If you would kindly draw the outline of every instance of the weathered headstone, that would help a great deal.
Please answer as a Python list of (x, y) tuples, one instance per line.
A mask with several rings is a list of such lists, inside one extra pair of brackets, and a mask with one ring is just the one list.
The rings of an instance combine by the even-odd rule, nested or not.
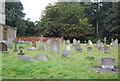
[(101, 58), (101, 67), (104, 68), (114, 69), (115, 61), (115, 59), (111, 58)]
[(92, 45), (92, 41), (90, 40), (88, 40), (88, 45)]
[(51, 54), (55, 54), (59, 53), (59, 48), (60, 46), (58, 40), (52, 40), (51, 45)]
[(39, 48), (38, 47), (39, 52), (41, 50), (45, 50), (45, 49), (41, 44)]
[(112, 43), (112, 47), (117, 48), (118, 46), (118, 39), (117, 39)]
[(29, 56), (18, 56), (18, 61), (32, 61), (31, 57)]
[(47, 61), (48, 59), (48, 55), (37, 55), (36, 58), (37, 60), (42, 61)]
[(24, 51), (20, 50), (20, 54), (19, 52), (18, 55), (24, 55), (26, 54), (22, 52)]
[(101, 41), (99, 39), (96, 44), (96, 47), (99, 48), (101, 47)]
[(26, 45), (30, 45), (30, 42), (28, 41), (25, 42)]
[(85, 57), (88, 59), (94, 59), (96, 57), (90, 56)]
[(92, 47), (87, 47), (87, 51), (91, 51), (92, 49)]
[(34, 40), (32, 43), (32, 47), (36, 47), (36, 42)]
[(18, 50), (23, 49), (25, 48), (22, 46), (17, 47), (20, 49)]
[(32, 50), (37, 49), (35, 47), (32, 47), (28, 48), (28, 50)]
[(8, 51), (8, 48), (6, 44), (2, 42), (0, 42), (0, 51)]
[(17, 52), (18, 51), (17, 46), (17, 42), (19, 41), (15, 40), (14, 42), (15, 46), (14, 52)]
[(110, 52), (110, 48), (107, 46), (102, 47), (104, 48), (104, 51), (102, 52), (107, 53), (109, 54)]
[(75, 39), (73, 39), (73, 45), (76, 45), (77, 44), (77, 40)]
[(75, 51), (76, 49), (77, 51), (82, 52), (82, 47), (81, 49), (80, 44), (76, 43), (75, 47)]

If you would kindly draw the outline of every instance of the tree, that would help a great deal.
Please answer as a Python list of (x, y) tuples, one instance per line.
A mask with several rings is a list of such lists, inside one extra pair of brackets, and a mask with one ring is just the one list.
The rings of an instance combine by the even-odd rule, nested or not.
[(88, 23), (88, 21), (89, 19), (85, 17), (84, 10), (84, 8), (78, 3), (57, 3), (54, 5), (50, 5), (46, 7), (46, 10), (45, 10), (41, 20), (38, 22), (37, 27), (40, 30), (37, 32), (46, 36), (52, 36), (59, 37), (57, 36), (70, 37), (86, 37), (90, 35), (91, 33), (91, 29), (92, 25)]

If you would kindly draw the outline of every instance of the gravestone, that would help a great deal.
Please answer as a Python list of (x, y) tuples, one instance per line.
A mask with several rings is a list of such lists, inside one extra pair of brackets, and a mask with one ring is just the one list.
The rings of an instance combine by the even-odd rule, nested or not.
[(104, 37), (104, 45), (106, 45), (106, 37)]
[(18, 50), (23, 49), (25, 48), (22, 46), (17, 47), (20, 49)]
[(66, 44), (70, 44), (70, 40), (68, 39), (66, 42)]
[(90, 56), (85, 57), (88, 59), (94, 59), (96, 57)]
[(73, 39), (73, 45), (76, 45), (77, 44), (77, 40), (75, 39)]
[(51, 40), (49, 40), (51, 39), (47, 40), (46, 44), (48, 48), (51, 44)]
[(92, 45), (92, 41), (90, 40), (88, 40), (88, 45)]
[(92, 49), (92, 47), (87, 47), (87, 51), (91, 51)]
[(36, 47), (36, 42), (34, 40), (32, 43), (32, 47)]
[(31, 57), (29, 56), (18, 56), (18, 61), (32, 61)]
[(41, 50), (45, 50), (45, 49), (41, 44), (39, 48), (38, 47), (39, 52)]
[(32, 50), (37, 49), (35, 47), (32, 47), (28, 48), (28, 50)]
[(30, 42), (28, 41), (25, 42), (26, 45), (30, 45)]
[(24, 51), (20, 50), (20, 54), (19, 52), (18, 55), (24, 55), (26, 54), (22, 52)]
[(82, 52), (82, 47), (81, 49), (80, 44), (76, 43), (75, 47), (75, 51), (76, 49), (77, 51)]
[(64, 58), (68, 58), (69, 56), (69, 54), (62, 54), (63, 59)]
[(80, 40), (78, 40), (77, 43), (80, 44)]
[(115, 59), (111, 58), (101, 58), (101, 67), (104, 68), (114, 69), (115, 61)]
[(13, 47), (15, 47), (14, 52), (17, 52), (18, 51), (17, 46), (17, 42), (19, 41), (15, 40), (14, 41), (15, 46)]
[(117, 39), (112, 43), (112, 47), (117, 48), (118, 46), (118, 39)]
[(58, 40), (52, 40), (51, 45), (51, 54), (55, 54), (59, 53), (59, 48), (60, 46)]
[(102, 47), (100, 46), (102, 45), (100, 40), (98, 40), (96, 44), (96, 47), (98, 48)]
[(42, 61), (47, 61), (48, 59), (48, 55), (37, 55), (36, 58), (37, 60)]
[(66, 51), (65, 49), (62, 53), (62, 56), (68, 56), (68, 54), (73, 54), (73, 52), (71, 50), (70, 46), (66, 46)]
[(102, 52), (107, 53), (109, 54), (110, 52), (110, 48), (107, 46), (102, 47), (104, 48), (104, 51)]
[(0, 51), (8, 51), (8, 48), (6, 44), (2, 42), (0, 42)]

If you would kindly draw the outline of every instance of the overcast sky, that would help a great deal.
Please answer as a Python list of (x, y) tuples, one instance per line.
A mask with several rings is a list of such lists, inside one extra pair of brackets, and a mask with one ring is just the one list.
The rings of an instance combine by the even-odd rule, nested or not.
[(53, 3), (58, 1), (56, 0), (20, 0), (22, 3), (24, 7), (24, 11), (22, 11), (26, 14), (26, 18), (30, 18), (32, 22), (33, 20), (34, 22), (39, 20), (39, 19), (41, 15), (41, 12), (46, 9), (45, 8), (48, 4), (49, 3)]

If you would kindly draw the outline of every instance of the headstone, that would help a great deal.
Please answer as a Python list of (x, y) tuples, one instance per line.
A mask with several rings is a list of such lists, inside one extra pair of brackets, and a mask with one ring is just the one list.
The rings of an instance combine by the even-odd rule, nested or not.
[(80, 44), (80, 40), (78, 40), (78, 44)]
[(92, 49), (92, 47), (87, 47), (87, 51), (91, 51)]
[(34, 40), (32, 43), (32, 47), (36, 47), (36, 42)]
[(75, 51), (76, 49), (77, 51), (82, 52), (82, 47), (81, 49), (80, 44), (76, 43), (75, 47)]
[(66, 46), (66, 50), (70, 51), (71, 49), (71, 47), (70, 46)]
[(94, 59), (96, 57), (90, 56), (85, 57), (88, 59)]
[(76, 45), (77, 44), (77, 40), (75, 39), (73, 39), (73, 45)]
[(15, 47), (14, 52), (17, 52), (18, 51), (17, 46), (17, 40), (14, 41)]
[(42, 61), (47, 61), (48, 59), (48, 55), (37, 55), (36, 58), (37, 60)]
[(28, 50), (32, 50), (37, 49), (35, 47), (32, 47), (28, 48)]
[(18, 50), (23, 49), (25, 48), (22, 46), (17, 47), (20, 49)]
[(18, 56), (18, 61), (32, 61), (31, 57), (29, 56)]
[(0, 42), (0, 51), (8, 51), (8, 48), (6, 44), (2, 42)]
[(38, 47), (39, 52), (41, 50), (45, 50), (45, 49), (41, 44), (39, 48)]
[(51, 45), (51, 54), (57, 54), (59, 52), (59, 48), (60, 46), (58, 40), (52, 40)]
[(48, 48), (51, 44), (51, 40), (49, 40), (51, 39), (47, 40), (46, 44)]
[(109, 54), (110, 52), (110, 48), (107, 46), (102, 47), (104, 48), (104, 51), (102, 52), (107, 53)]
[(98, 48), (102, 47), (100, 46), (102, 45), (100, 40), (98, 40), (96, 44), (96, 47)]
[(28, 41), (25, 42), (26, 45), (30, 45), (30, 42)]
[(118, 39), (117, 39), (112, 43), (112, 47), (117, 48), (118, 46)]
[(20, 54), (19, 52), (18, 55), (24, 55), (26, 54), (22, 52), (24, 51), (20, 50)]
[(90, 40), (88, 40), (88, 45), (92, 45), (92, 41)]
[(115, 61), (115, 59), (111, 58), (101, 58), (101, 67), (104, 68), (114, 69)]
[(68, 50), (65, 50), (61, 53), (64, 54), (73, 54), (73, 52)]
[(106, 37), (104, 37), (104, 43), (106, 46)]
[(68, 39), (66, 42), (66, 44), (70, 44), (70, 40)]
[(69, 54), (62, 54), (63, 59), (64, 58), (68, 58), (69, 56)]

